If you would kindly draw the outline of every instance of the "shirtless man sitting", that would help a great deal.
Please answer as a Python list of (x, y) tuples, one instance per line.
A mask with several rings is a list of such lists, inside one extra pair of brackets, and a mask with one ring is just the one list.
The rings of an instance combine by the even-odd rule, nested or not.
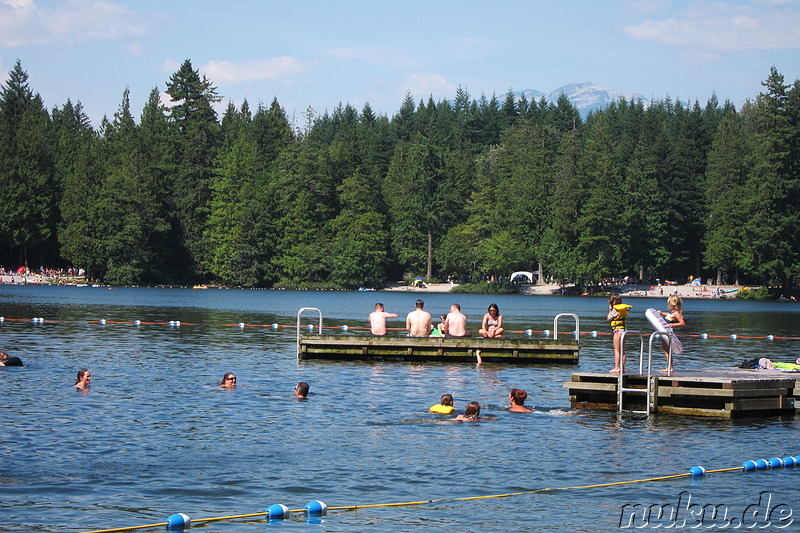
[(385, 312), (384, 304), (380, 303), (375, 303), (375, 309), (369, 316), (370, 330), (373, 335), (380, 336), (384, 336), (387, 334), (386, 323), (386, 318), (397, 318), (398, 314)]
[(451, 305), (450, 312), (447, 316), (444, 323), (444, 332), (446, 337), (466, 337), (470, 336), (470, 332), (466, 328), (467, 317), (461, 312), (461, 308), (459, 304), (455, 303)]
[(424, 300), (418, 299), (415, 304), (415, 310), (409, 313), (406, 320), (406, 327), (409, 337), (429, 337), (432, 327), (431, 314), (423, 310), (424, 306)]

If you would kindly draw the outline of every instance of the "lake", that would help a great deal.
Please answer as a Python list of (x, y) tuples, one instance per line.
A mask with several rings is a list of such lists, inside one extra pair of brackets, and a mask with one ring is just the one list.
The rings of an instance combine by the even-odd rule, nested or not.
[[(160, 523), (179, 511), (195, 519), (262, 512), (276, 502), (297, 510), (313, 499), (334, 507), (438, 500), (427, 504), (331, 511), (323, 519), (306, 521), (302, 514), (269, 523), (257, 518), (193, 525), (207, 532), (299, 531), (303, 532), (610, 531), (627, 524), (631, 505), (716, 506), (728, 513), (728, 528), (777, 530), (800, 515), (788, 518), (777, 511), (800, 510), (800, 468), (710, 474), (706, 477), (543, 492), (496, 498), (457, 500), (463, 498), (630, 481), (684, 473), (697, 464), (709, 469), (737, 467), (745, 460), (800, 455), (799, 421), (792, 417), (721, 420), (572, 410), (563, 384), (574, 371), (607, 371), (614, 363), (609, 335), (583, 336), (580, 365), (515, 366), (297, 361), (294, 328), (299, 307), (319, 307), (328, 327), (363, 327), (377, 300), (402, 317), (388, 323), (399, 328), (419, 296), (435, 318), (458, 301), (475, 331), (490, 302), (498, 303), (508, 331), (553, 330), (553, 316), (562, 312), (578, 314), (582, 331), (608, 332), (605, 298), (458, 295), (399, 292), (353, 292), (17, 286), (0, 286), (0, 348), (23, 359), (27, 367), (0, 369), (0, 387), (4, 400), (0, 454), (0, 530), (9, 532), (82, 531)], [(684, 353), (675, 357), (676, 370), (731, 366), (756, 356), (793, 362), (799, 354), (800, 334), (800, 306), (794, 303), (705, 300), (684, 300)], [(456, 423), (427, 412), (444, 392), (452, 393), (459, 411), (474, 399), (493, 420)], [(643, 315), (647, 307), (666, 309), (665, 299), (632, 299), (628, 328), (651, 332)], [(525, 388), (533, 414), (507, 413), (509, 389)], [(92, 390), (79, 393), (72, 385), (80, 368), (92, 370)], [(235, 372), (239, 386), (233, 391), (217, 387), (224, 372)], [(311, 384), (309, 400), (295, 400), (292, 391), (299, 380)], [(708, 515), (670, 529), (701, 529), (713, 525)], [(558, 330), (570, 331), (575, 325), (565, 318)], [(318, 321), (311, 313), (302, 319), (303, 326)], [(670, 525), (652, 518), (646, 527)], [(775, 335), (775, 340), (741, 338)]]

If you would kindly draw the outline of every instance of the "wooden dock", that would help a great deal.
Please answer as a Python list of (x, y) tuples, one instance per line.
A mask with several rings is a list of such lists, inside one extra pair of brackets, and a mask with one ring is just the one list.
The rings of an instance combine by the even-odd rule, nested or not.
[(491, 339), (480, 338), (404, 337), (382, 337), (359, 335), (300, 334), (298, 338), (298, 359), (359, 360), (370, 361), (379, 360), (426, 361), (453, 363), (476, 363), (476, 350), (481, 350), (482, 361), (492, 363), (533, 364), (549, 363), (554, 364), (578, 364), (580, 345), (574, 338), (556, 340), (528, 338), (515, 339), (511, 338)]
[[(727, 418), (755, 416), (794, 415), (800, 404), (800, 374), (775, 371), (727, 368), (716, 370), (674, 372), (672, 376), (652, 375), (650, 384), (651, 412), (662, 414)], [(618, 393), (619, 379), (616, 374), (604, 373), (573, 373), (571, 382), (563, 384), (568, 391), (572, 408), (618, 410)], [(648, 391), (647, 375), (625, 374), (623, 388), (641, 390), (623, 393), (623, 410), (647, 411)]]

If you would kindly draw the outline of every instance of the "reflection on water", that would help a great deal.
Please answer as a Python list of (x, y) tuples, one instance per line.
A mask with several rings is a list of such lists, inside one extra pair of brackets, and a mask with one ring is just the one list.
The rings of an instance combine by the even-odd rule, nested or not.
[[(574, 370), (606, 371), (612, 359), (609, 336), (582, 337), (581, 364), (527, 367), (397, 363), (296, 362), (293, 327), (300, 306), (320, 307), (329, 326), (364, 326), (376, 300), (403, 317), (419, 294), (269, 291), (0, 287), (0, 348), (22, 357), (28, 367), (0, 370), (0, 384), (5, 400), (0, 467), (0, 528), (4, 531), (72, 531), (160, 522), (175, 511), (195, 518), (257, 512), (276, 502), (297, 509), (313, 498), (338, 506), (464, 497), (632, 480), (685, 472), (696, 464), (710, 469), (737, 466), (746, 459), (800, 454), (796, 444), (798, 424), (793, 418), (728, 421), (573, 411), (562, 384)], [(685, 489), (700, 501), (746, 507), (765, 489), (796, 503), (799, 469), (764, 472), (716, 474), (703, 479), (539, 493), (515, 497), (329, 513), (318, 526), (293, 517), (282, 527), (318, 531), (592, 531), (617, 529), (622, 504), (671, 502)], [(559, 312), (578, 313), (583, 331), (607, 332), (605, 299), (425, 294), (426, 308), (437, 315), (456, 300), (475, 324), (492, 301), (498, 304), (511, 331), (552, 329), (552, 317)], [(704, 301), (686, 301), (687, 334), (797, 336), (798, 307), (793, 304)], [(732, 365), (755, 355), (794, 361), (799, 341), (688, 337), (677, 369)], [(453, 393), (459, 410), (474, 399), (496, 420), (469, 424), (441, 422), (426, 410), (445, 392)], [(525, 388), (535, 413), (522, 415), (505, 412), (508, 389)], [(643, 309), (663, 306), (663, 300), (628, 299), (634, 305), (629, 327), (647, 330)], [(261, 531), (273, 525), (254, 521), (208, 524), (207, 531)], [(72, 386), (78, 368), (92, 369), (92, 391), (78, 394)], [(226, 371), (235, 372), (239, 386), (231, 392), (216, 387)], [(303, 380), (312, 386), (308, 401), (293, 399), (294, 383)], [(133, 325), (134, 319), (149, 322), (181, 321), (184, 326)], [(47, 318), (44, 324), (9, 319)], [(283, 327), (235, 327), (240, 323)]]

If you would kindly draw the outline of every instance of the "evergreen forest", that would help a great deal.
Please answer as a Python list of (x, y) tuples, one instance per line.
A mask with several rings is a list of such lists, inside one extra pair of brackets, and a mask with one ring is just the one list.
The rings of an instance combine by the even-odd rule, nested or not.
[(220, 117), (214, 105), (224, 100), (215, 86), (186, 60), (166, 81), (163, 92), (154, 87), (138, 117), (130, 107), (128, 90), (123, 90), (117, 111), (94, 128), (79, 101), (47, 108), (18, 60), (0, 89), (0, 264), (8, 270), (21, 265), (84, 268), (92, 278), (119, 285), (216, 283), (244, 287), (376, 287), (406, 277), (479, 281), (524, 269), (561, 282), (587, 285), (618, 276), (684, 281), (691, 275), (726, 283), (792, 286), (800, 274), (798, 216), (800, 212), (800, 80), (789, 85), (775, 67), (769, 69), (761, 92), (737, 109), (729, 100), (685, 103), (666, 97), (649, 103), (622, 99), (584, 119), (564, 95), (555, 102), (526, 100), (510, 91), (503, 97), (474, 97), (461, 87), (451, 99), (416, 98), (408, 94), (392, 117), (377, 113), (367, 104), (360, 110), (344, 103), (320, 114), (309, 107), (295, 124), (278, 102), (229, 104)]

